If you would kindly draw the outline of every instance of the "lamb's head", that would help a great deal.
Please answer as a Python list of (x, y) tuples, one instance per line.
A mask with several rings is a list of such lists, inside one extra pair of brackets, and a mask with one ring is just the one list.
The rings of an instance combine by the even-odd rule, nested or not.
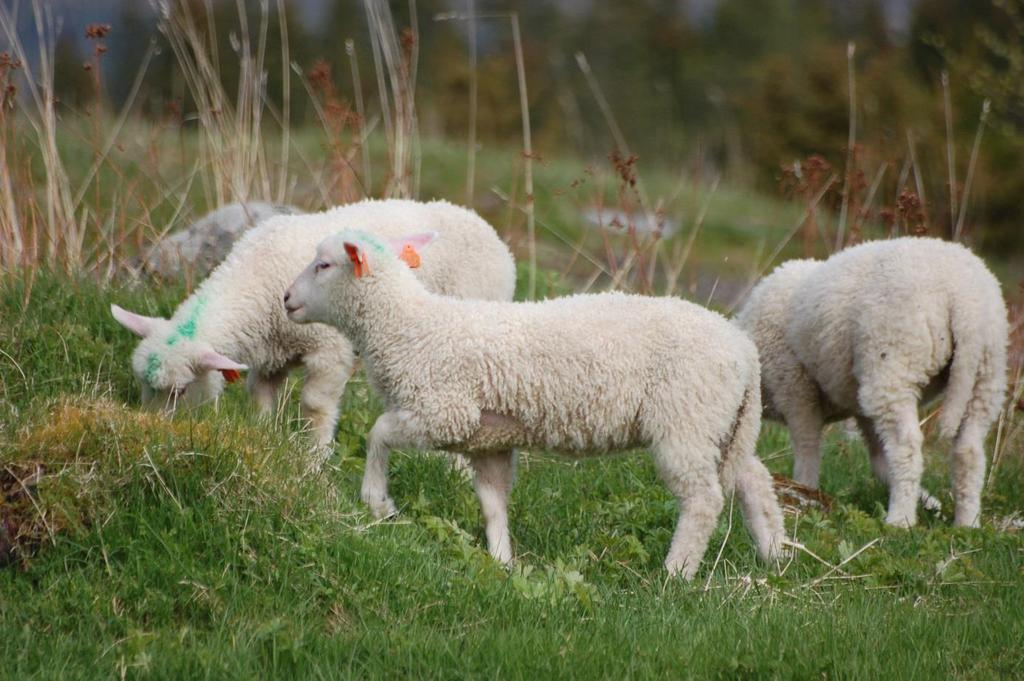
[(323, 322), (337, 327), (346, 332), (350, 332), (346, 320), (358, 317), (366, 304), (374, 301), (374, 291), (407, 275), (401, 271), (420, 266), (420, 251), (437, 237), (437, 232), (429, 232), (396, 239), (388, 239), (357, 231), (345, 231), (324, 240), (318, 247), (315, 259), (298, 277), (285, 293), (284, 303), (289, 319), (298, 323)]
[(140, 384), (143, 406), (170, 411), (183, 404), (197, 405), (214, 398), (221, 392), (225, 381), (236, 381), (247, 367), (215, 351), (209, 343), (195, 338), (195, 319), (191, 316), (182, 322), (155, 317), (149, 317), (130, 312), (116, 305), (111, 305), (111, 313), (120, 324), (141, 338), (132, 356), (132, 370)]

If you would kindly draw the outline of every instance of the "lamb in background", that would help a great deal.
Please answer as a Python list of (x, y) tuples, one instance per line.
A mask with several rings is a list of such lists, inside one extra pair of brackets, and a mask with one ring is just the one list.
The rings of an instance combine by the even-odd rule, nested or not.
[(279, 215), (302, 214), (301, 210), (292, 206), (259, 202), (239, 202), (226, 205), (208, 213), (189, 227), (165, 237), (149, 248), (140, 264), (141, 270), (146, 273), (166, 278), (177, 277), (185, 270), (198, 277), (204, 277), (223, 261), (241, 235), (264, 220)]
[(170, 319), (140, 316), (112, 304), (111, 311), (116, 320), (142, 338), (132, 357), (132, 368), (141, 385), (144, 404), (173, 409), (181, 399), (194, 404), (218, 397), (226, 381), (237, 380), (240, 371), (248, 369), (248, 390), (262, 412), (270, 412), (276, 407), (278, 390), (289, 371), (302, 364), (307, 371), (301, 394), (303, 413), (310, 420), (322, 461), (333, 441), (340, 400), (355, 361), (351, 342), (328, 325), (296, 325), (286, 318), (280, 300), (286, 288), (314, 254), (316, 245), (330, 234), (354, 227), (389, 238), (426, 228), (436, 230), (441, 236), (416, 273), (427, 288), (440, 294), (488, 300), (512, 300), (516, 271), (510, 252), (488, 223), (471, 211), (442, 201), (426, 203), (401, 200), (359, 202), (316, 214), (277, 216), (246, 233), (221, 265), (178, 308)]
[(317, 258), (284, 294), (289, 318), (298, 322), (327, 322), (350, 338), (362, 357), (367, 375), (385, 399), (388, 407), (369, 433), (362, 498), (379, 518), (396, 512), (387, 490), (387, 459), (391, 448), (442, 449), (466, 454), (475, 473), (474, 484), (482, 507), (490, 553), (499, 561), (511, 562), (512, 550), (507, 525), (507, 499), (513, 480), (515, 447), (549, 448), (580, 456), (649, 446), (661, 477), (679, 500), (681, 513), (665, 563), (668, 572), (690, 578), (696, 573), (723, 506), (724, 494), (735, 490), (760, 555), (767, 560), (778, 558), (785, 537), (782, 516), (767, 470), (754, 453), (760, 425), (759, 364), (754, 344), (720, 315), (681, 300), (617, 294), (581, 295), (535, 303), (513, 303), (458, 300), (429, 292), (395, 254), (411, 242), (422, 248), (433, 235), (390, 241), (365, 233), (347, 232), (326, 239), (317, 249)]
[(951, 466), (956, 526), (978, 526), (985, 464), (983, 441), (1000, 409), (1006, 389), (1007, 313), (998, 282), (979, 258), (960, 245), (929, 238), (904, 238), (866, 243), (837, 253), (825, 261), (801, 260), (784, 263), (758, 284), (737, 317), (737, 323), (755, 339), (761, 357), (763, 396), (767, 417), (784, 420), (790, 430), (794, 448), (794, 479), (815, 489), (819, 483), (821, 433), (824, 423), (855, 416), (867, 444), (875, 476), (890, 488), (887, 522), (901, 526), (915, 525), (923, 463), (921, 449), (923, 439), (918, 420), (918, 403), (946, 390), (938, 425), (942, 436), (953, 439)]

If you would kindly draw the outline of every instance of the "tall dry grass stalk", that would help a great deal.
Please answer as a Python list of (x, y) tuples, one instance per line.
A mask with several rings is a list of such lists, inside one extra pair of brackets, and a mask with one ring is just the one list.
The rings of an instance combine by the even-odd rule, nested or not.
[(956, 166), (952, 108), (950, 90), (949, 75), (947, 71), (943, 71), (941, 75), (946, 136), (946, 150), (948, 174), (950, 221), (950, 234), (952, 235), (957, 221), (958, 209), (958, 192), (956, 176)]
[[(6, 4), (0, 5), (0, 27), (24, 73), (23, 81), (29, 94), (29, 106), (21, 111), (32, 130), (39, 150), (44, 172), (42, 215), (32, 215), (32, 221), (43, 220), (41, 252), (47, 264), (52, 267), (59, 264), (72, 269), (80, 267), (86, 227), (76, 219), (70, 181), (58, 149), (58, 119), (55, 108), (54, 56), (58, 32), (58, 22), (50, 5), (39, 0), (33, 0), (32, 11), (37, 41), (35, 72), (17, 29), (17, 17)], [(25, 239), (21, 236), (27, 224), (12, 217), (16, 212), (15, 188), (8, 173), (5, 182), (0, 184), (0, 191), (7, 192), (0, 203), (8, 207), (3, 213), (9, 221), (0, 231), (13, 235), (4, 257), (18, 264), (25, 258)], [(5, 154), (12, 150), (13, 143), (7, 143), (4, 149)], [(7, 165), (10, 159), (6, 155), (1, 161)]]
[(363, 184), (368, 194), (372, 192), (372, 168), (367, 133), (368, 128), (366, 118), (358, 60), (353, 39), (346, 39), (345, 44), (345, 51), (350, 63), (356, 109), (359, 119), (363, 174)]
[(959, 241), (962, 236), (969, 197), (972, 189), (974, 176), (982, 138), (990, 110), (990, 101), (986, 98), (983, 103), (969, 161), (960, 208), (953, 233), (953, 241)]
[(472, 207), (474, 203), (475, 191), (475, 175), (477, 135), (478, 93), (477, 54), (477, 29), (475, 13), (475, 0), (467, 0), (467, 13), (469, 29), (469, 100), (466, 183), (466, 201), (468, 206)]
[(418, 50), (416, 33), (411, 29), (398, 35), (390, 8), (386, 0), (364, 0), (369, 26), (381, 107), (383, 113), (390, 160), (389, 176), (383, 192), (386, 197), (413, 198), (418, 181), (414, 156), (418, 127), (414, 100), (415, 90), (414, 74)]
[(851, 40), (847, 47), (848, 75), (848, 93), (849, 109), (848, 134), (845, 169), (840, 211), (837, 226), (837, 231), (834, 251), (841, 250), (845, 242), (845, 231), (850, 201), (851, 181), (853, 170), (856, 139), (856, 122), (855, 55), (855, 44)]
[[(263, 141), (266, 79), (264, 71), (269, 14), (268, 0), (260, 1), (260, 21), (254, 50), (245, 3), (241, 0), (236, 0), (240, 29), (232, 42), (240, 64), (239, 87), (235, 98), (228, 95), (220, 74), (212, 0), (205, 0), (206, 28), (201, 30), (190, 1), (159, 1), (159, 28), (171, 47), (190, 93), (196, 104), (202, 177), (209, 201), (213, 205), (259, 198), (287, 200), (288, 186), (286, 170), (282, 170), (275, 179), (270, 167)], [(282, 127), (282, 167), (287, 169), (290, 127), (286, 118)], [(285, 112), (289, 111), (289, 79), (283, 80)], [(288, 65), (287, 39), (282, 37), (283, 62)]]

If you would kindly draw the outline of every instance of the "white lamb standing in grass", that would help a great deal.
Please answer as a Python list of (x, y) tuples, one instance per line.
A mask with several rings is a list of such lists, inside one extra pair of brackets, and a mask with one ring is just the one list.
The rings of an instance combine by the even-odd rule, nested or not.
[(763, 396), (767, 417), (783, 420), (790, 429), (794, 450), (794, 479), (815, 489), (819, 483), (821, 434), (824, 423), (855, 416), (867, 443), (875, 476), (889, 487), (888, 523), (902, 527), (916, 524), (918, 498), (931, 499), (920, 487), (923, 464), (917, 405), (946, 389), (938, 424), (942, 436), (952, 439), (951, 474), (957, 526), (977, 526), (980, 521), (980, 502), (985, 466), (983, 442), (1001, 407), (1006, 387), (1007, 313), (998, 282), (979, 258), (960, 245), (929, 238), (901, 238), (862, 244), (837, 253), (825, 261), (801, 260), (786, 262), (758, 284), (737, 317), (738, 324), (753, 336), (761, 356)]
[(415, 272), (427, 288), (440, 294), (487, 300), (512, 300), (515, 283), (515, 265), (508, 249), (488, 223), (473, 212), (442, 201), (426, 203), (402, 200), (368, 200), (315, 214), (277, 216), (266, 221), (243, 235), (224, 262), (179, 307), (170, 319), (141, 316), (112, 304), (112, 314), (121, 324), (142, 338), (132, 357), (132, 368), (141, 385), (144, 404), (173, 410), (179, 400), (194, 404), (217, 398), (227, 381), (237, 379), (240, 371), (249, 370), (247, 388), (261, 411), (271, 413), (277, 404), (277, 392), (289, 371), (301, 365), (307, 370), (300, 398), (304, 416), (310, 420), (319, 453), (316, 468), (329, 453), (338, 417), (338, 404), (356, 361), (351, 341), (329, 326), (295, 324), (287, 319), (280, 301), (286, 288), (314, 255), (317, 244), (327, 236), (350, 227), (387, 237), (396, 237), (426, 228), (436, 230), (441, 236)]
[[(769, 474), (754, 452), (760, 424), (759, 366), (755, 344), (720, 315), (681, 300), (619, 294), (581, 295), (535, 303), (507, 303), (458, 300), (430, 293), (393, 254), (404, 242), (390, 242), (365, 233), (348, 232), (328, 238), (317, 248), (317, 257), (284, 295), (289, 317), (298, 322), (325, 322), (339, 328), (358, 348), (368, 376), (388, 405), (369, 433), (362, 497), (378, 518), (396, 513), (387, 489), (387, 461), (391, 448), (440, 449), (466, 454), (474, 471), (474, 483), (482, 508), (490, 553), (506, 564), (513, 558), (507, 523), (507, 499), (513, 480), (515, 447), (549, 448), (580, 457), (639, 447), (650, 447), (660, 476), (679, 500), (681, 514), (665, 563), (668, 572), (691, 578), (697, 570), (723, 507), (724, 494), (735, 490), (759, 553), (765, 560), (779, 557), (784, 539), (783, 520)], [(425, 245), (432, 235), (410, 238)]]

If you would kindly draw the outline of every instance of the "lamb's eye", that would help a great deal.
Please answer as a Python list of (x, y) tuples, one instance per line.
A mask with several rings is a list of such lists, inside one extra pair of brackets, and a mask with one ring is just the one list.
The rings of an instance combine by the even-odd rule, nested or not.
[(330, 263), (323, 261), (318, 261), (315, 265), (315, 272), (319, 273), (320, 272), (327, 269), (331, 266)]

